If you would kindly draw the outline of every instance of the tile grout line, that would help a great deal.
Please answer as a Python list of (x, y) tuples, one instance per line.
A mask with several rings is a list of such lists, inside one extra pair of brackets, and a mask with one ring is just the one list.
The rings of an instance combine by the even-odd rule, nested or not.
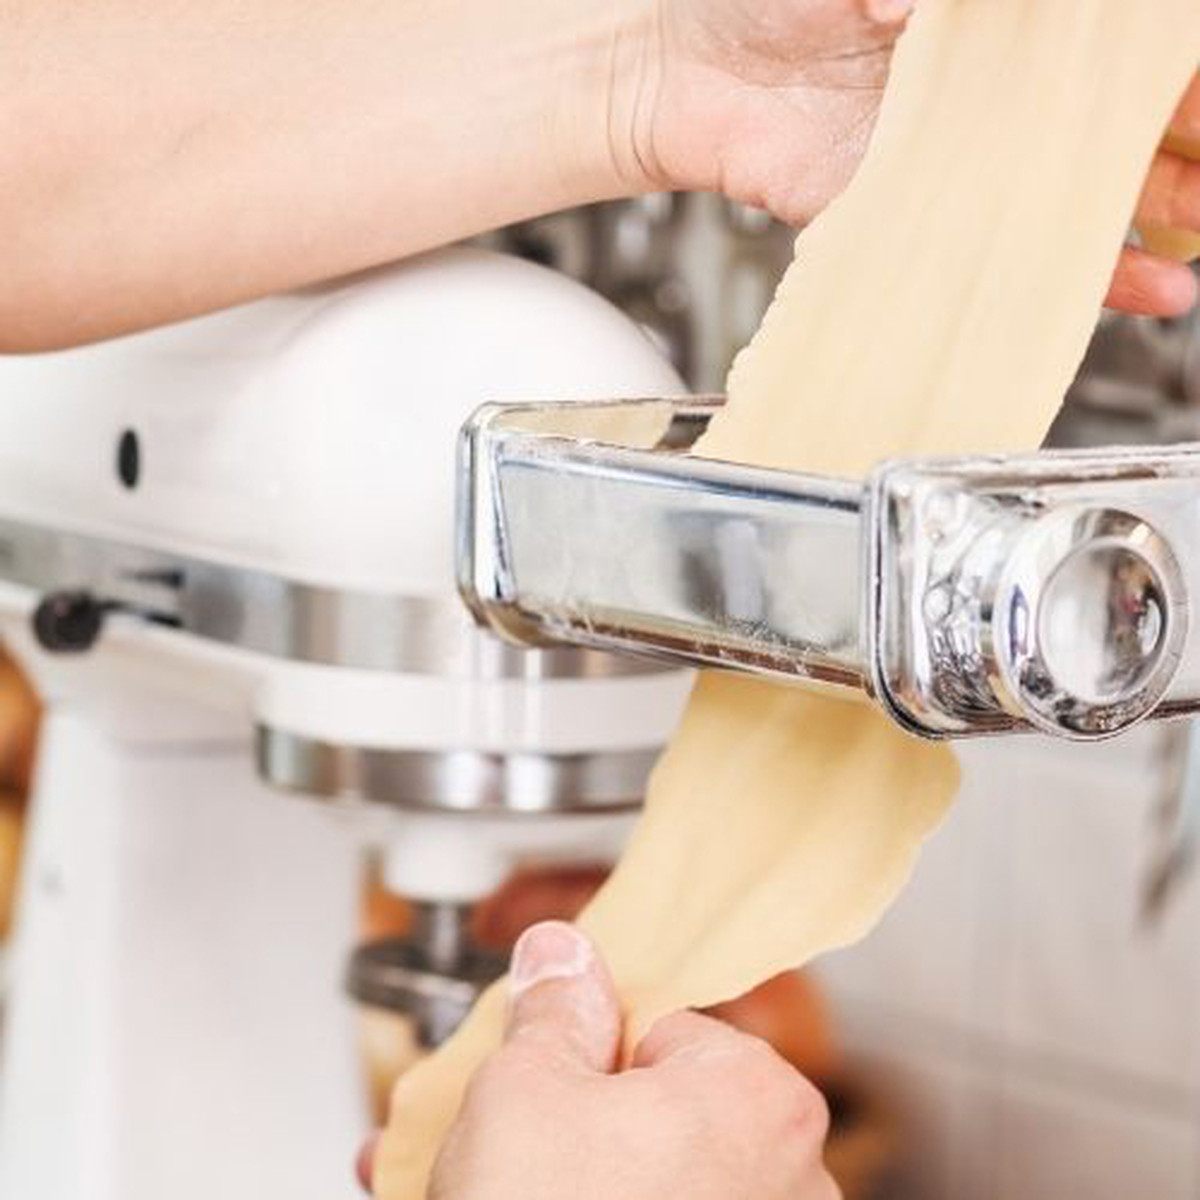
[[(1100, 1093), (1112, 1102), (1144, 1108), (1177, 1119), (1190, 1117), (1200, 1103), (1200, 1086), (1174, 1084), (1147, 1076), (1116, 1071), (1054, 1053), (1012, 1043), (980, 1031), (873, 1000), (856, 999), (849, 1002), (850, 1008), (881, 1015), (873, 1024), (890, 1025), (910, 1038), (899, 1052), (901, 1057), (926, 1057), (948, 1062), (1001, 1081), (1010, 1065), (1034, 1080), (1074, 1092)], [(892, 1054), (888, 1047), (870, 1044), (865, 1053)]]

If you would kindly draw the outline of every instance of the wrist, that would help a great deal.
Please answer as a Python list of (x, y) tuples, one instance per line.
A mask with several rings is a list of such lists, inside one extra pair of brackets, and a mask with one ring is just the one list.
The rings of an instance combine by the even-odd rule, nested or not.
[(660, 186), (636, 148), (636, 125), (654, 93), (657, 0), (530, 0), (502, 5), (493, 0), (444, 0), (444, 9), (422, 0), (399, 0), (422, 19), (402, 28), (405, 70), (399, 81), (395, 140), (407, 149), (396, 177), (397, 203), (409, 212), (405, 254), (564, 208), (643, 193)]
[[(660, 172), (642, 148), (650, 144), (646, 132), (656, 92), (659, 67), (654, 0), (614, 0), (599, 6), (588, 0), (573, 3), (572, 29), (545, 57), (552, 116), (547, 127), (547, 157), (572, 196), (566, 203), (582, 203), (637, 195), (664, 187)], [(565, 12), (560, 3), (555, 11)]]
[(432, 205), (424, 245), (437, 244), (556, 210), (651, 191), (656, 185), (634, 149), (633, 126), (644, 99), (654, 37), (654, 0), (524, 0), (502, 7), (492, 0), (460, 0), (451, 18), (429, 22), (417, 36), (429, 39), (410, 59), (418, 68), (404, 79), (404, 122), (429, 149), (409, 157), (423, 162), (426, 178), (418, 183), (406, 172), (406, 192), (410, 199), (415, 185), (441, 194), (441, 204)]

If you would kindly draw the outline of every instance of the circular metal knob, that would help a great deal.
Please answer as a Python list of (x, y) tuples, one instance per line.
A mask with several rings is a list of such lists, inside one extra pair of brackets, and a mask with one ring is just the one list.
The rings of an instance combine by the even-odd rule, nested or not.
[(1147, 521), (1125, 511), (1082, 506), (1048, 513), (1022, 534), (999, 579), (991, 625), (993, 652), (1005, 706), (1043, 731), (1082, 738), (1100, 738), (1124, 730), (1151, 713), (1174, 679), (1186, 640), (1188, 619), (1187, 595), (1182, 573), (1170, 545)]
[(80, 653), (90, 650), (99, 638), (106, 614), (112, 606), (99, 600), (86, 590), (53, 592), (42, 599), (33, 613), (32, 622), (34, 633), (40, 645), (48, 651), (59, 653)]

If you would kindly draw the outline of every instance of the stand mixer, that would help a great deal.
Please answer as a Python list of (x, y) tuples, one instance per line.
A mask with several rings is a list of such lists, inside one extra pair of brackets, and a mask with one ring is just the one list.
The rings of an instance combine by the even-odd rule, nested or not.
[(442, 1038), (488, 972), (464, 937), (460, 913), (520, 863), (602, 858), (614, 852), (688, 690), (688, 671), (582, 649), (513, 649), (475, 628), (453, 593), (454, 444), (457, 426), (483, 400), (678, 394), (679, 379), (635, 326), (592, 293), (554, 273), (499, 256), (457, 250), (344, 283), (76, 351), (0, 362), (0, 632), (35, 680), (47, 706), (0, 1073), (0, 1194), (32, 1200), (221, 1200), (355, 1196), (349, 1161), (367, 1123), (350, 1007), (340, 989), (367, 848), (382, 848), (388, 887), (416, 902), (421, 919), (399, 962), (402, 991), (422, 1040)]

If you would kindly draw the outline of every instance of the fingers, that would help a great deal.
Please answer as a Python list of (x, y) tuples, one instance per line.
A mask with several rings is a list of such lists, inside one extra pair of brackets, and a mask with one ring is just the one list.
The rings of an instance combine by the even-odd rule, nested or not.
[(715, 1018), (688, 1010), (673, 1014), (657, 1021), (636, 1047), (632, 1062), (633, 1067), (653, 1067), (681, 1057), (704, 1057), (715, 1051), (738, 1048), (744, 1036), (725, 1023)]
[(376, 1130), (365, 1139), (357, 1157), (355, 1165), (355, 1173), (359, 1183), (365, 1192), (370, 1193), (373, 1185), (374, 1164), (375, 1154), (383, 1132)]
[(828, 1125), (828, 1110), (822, 1094), (765, 1041), (742, 1032), (714, 1018), (686, 1010), (659, 1020), (637, 1046), (632, 1066), (676, 1072), (697, 1072), (706, 1085), (724, 1087), (723, 1099), (728, 1102), (731, 1090), (745, 1089), (756, 1103), (769, 1102), (772, 1097), (794, 1118), (794, 1124), (806, 1126), (810, 1134), (823, 1141)]
[(1135, 314), (1172, 318), (1184, 315), (1194, 307), (1198, 298), (1197, 281), (1191, 269), (1182, 264), (1156, 257), (1134, 247), (1127, 247), (1123, 252), (1106, 301), (1108, 307)]
[(1156, 156), (1150, 170), (1137, 211), (1137, 223), (1158, 227), (1200, 232), (1200, 164), (1175, 154), (1161, 153)]
[[(763, 1195), (802, 1195), (807, 1199), (838, 1195), (821, 1166), (821, 1151), (829, 1125), (829, 1111), (821, 1093), (762, 1040), (740, 1032), (714, 1018), (683, 1011), (658, 1021), (636, 1049), (633, 1063), (658, 1090), (672, 1109), (687, 1103), (694, 1114), (708, 1114), (700, 1128), (719, 1129), (725, 1152), (744, 1165), (754, 1163), (753, 1171), (763, 1179), (776, 1179), (776, 1186), (764, 1189)], [(803, 1180), (803, 1190), (793, 1185)]]
[(1109, 307), (1136, 314), (1171, 318), (1185, 315), (1196, 303), (1198, 295), (1196, 276), (1182, 263), (1195, 256), (1200, 232), (1200, 141), (1200, 73), (1194, 79), (1172, 122), (1164, 148), (1154, 159), (1136, 212), (1136, 222), (1153, 254), (1129, 247), (1123, 252), (1106, 302)]
[(531, 1057), (546, 1066), (604, 1073), (613, 1070), (620, 1041), (621, 1013), (610, 975), (590, 939), (573, 926), (562, 922), (544, 922), (528, 929), (515, 945), (509, 978), (510, 1004), (504, 1049), (519, 1048), (527, 1061)]
[(1172, 121), (1170, 128), (1170, 135), (1191, 142), (1200, 142), (1200, 72), (1194, 78)]

